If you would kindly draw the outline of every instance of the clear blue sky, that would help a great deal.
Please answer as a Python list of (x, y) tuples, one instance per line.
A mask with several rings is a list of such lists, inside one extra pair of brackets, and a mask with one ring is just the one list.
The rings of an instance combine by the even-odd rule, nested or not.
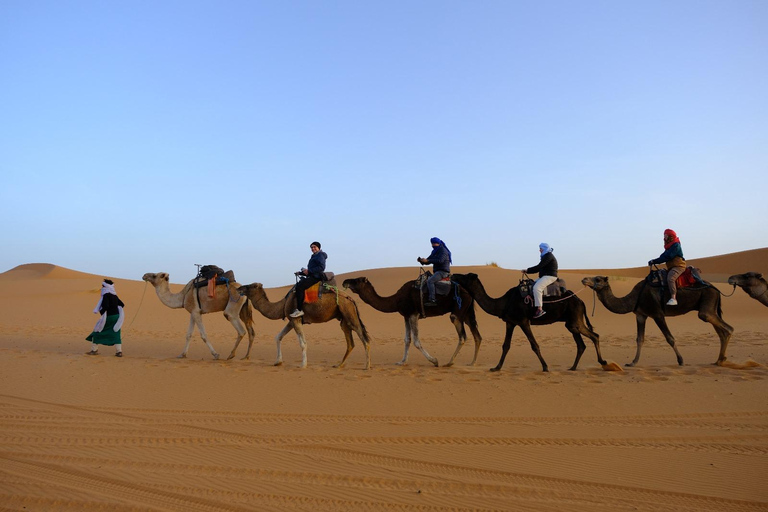
[(452, 251), (456, 266), (496, 262), (507, 269), (535, 265), (540, 241), (552, 245), (562, 268), (638, 267), (662, 252), (662, 231), (669, 226), (679, 233), (687, 258), (702, 257), (768, 246), (768, 6), (765, 0), (519, 1), (95, 1), (3, 0), (0, 4), (0, 213), (2, 217), (0, 272), (24, 263), (44, 262), (107, 276), (138, 279), (146, 272), (169, 271), (173, 283), (187, 282), (200, 262), (234, 269), (240, 281), (277, 286), (293, 282), (292, 272), (308, 263), (310, 241), (319, 240), (329, 255), (328, 270), (336, 272), (417, 264), (416, 257), (429, 254), (429, 237), (440, 236)]

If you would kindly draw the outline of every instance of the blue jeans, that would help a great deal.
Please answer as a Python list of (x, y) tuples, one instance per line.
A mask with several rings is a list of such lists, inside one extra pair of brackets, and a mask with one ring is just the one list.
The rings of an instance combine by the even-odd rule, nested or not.
[(448, 272), (441, 271), (437, 271), (427, 279), (427, 285), (429, 296), (429, 301), (435, 301), (435, 282), (440, 281), (450, 275)]

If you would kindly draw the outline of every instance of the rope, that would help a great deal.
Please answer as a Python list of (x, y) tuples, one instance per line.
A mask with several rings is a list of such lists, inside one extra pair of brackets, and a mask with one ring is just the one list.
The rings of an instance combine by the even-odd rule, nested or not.
[(323, 282), (323, 286), (327, 289), (335, 291), (336, 297), (336, 304), (338, 307), (339, 303), (339, 291), (338, 286), (328, 285), (330, 284), (324, 283)]
[(554, 303), (566, 300), (571, 298), (575, 296), (583, 291), (588, 288), (585, 286), (577, 292), (573, 293), (570, 295), (560, 299), (547, 301), (548, 300), (544, 300), (543, 303), (547, 304)]
[[(724, 297), (730, 297), (735, 293), (737, 286), (738, 285), (733, 285), (733, 291), (729, 294), (727, 295), (725, 294), (716, 287), (712, 286)], [(765, 291), (768, 292), (768, 290)]]
[(139, 305), (133, 318), (130, 324), (126, 330), (129, 330), (135, 321), (142, 304), (143, 304), (144, 297), (147, 289), (148, 282), (146, 280), (145, 282), (145, 286)]

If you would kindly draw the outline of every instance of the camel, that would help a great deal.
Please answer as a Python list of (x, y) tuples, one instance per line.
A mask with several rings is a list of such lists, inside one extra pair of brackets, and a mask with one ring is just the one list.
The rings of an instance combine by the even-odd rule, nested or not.
[(570, 291), (566, 291), (562, 296), (550, 302), (544, 301), (545, 315), (536, 319), (532, 318), (535, 308), (527, 304), (518, 287), (511, 288), (502, 297), (492, 298), (488, 296), (481, 281), (475, 273), (468, 274), (454, 274), (453, 279), (466, 289), (484, 311), (505, 321), (506, 330), (501, 357), (496, 367), (490, 368), (492, 372), (500, 371), (510, 348), (512, 335), (516, 326), (520, 326), (527, 338), (533, 351), (537, 356), (542, 366), (542, 371), (547, 372), (548, 366), (541, 354), (540, 348), (531, 329), (531, 325), (546, 325), (558, 322), (565, 322), (567, 328), (572, 334), (577, 346), (576, 358), (569, 370), (575, 371), (586, 347), (582, 335), (592, 340), (596, 350), (598, 362), (605, 367), (607, 363), (602, 357), (599, 344), (599, 335), (594, 331), (588, 319), (583, 301)]
[(458, 344), (450, 360), (445, 366), (452, 366), (459, 352), (467, 338), (464, 323), (468, 323), (475, 342), (474, 355), (470, 366), (476, 363), (477, 358), (482, 339), (478, 330), (474, 307), (474, 301), (465, 290), (458, 290), (461, 301), (461, 307), (456, 303), (453, 292), (446, 295), (436, 295), (437, 305), (422, 308), (420, 290), (414, 287), (415, 280), (406, 282), (395, 294), (387, 297), (380, 297), (366, 276), (352, 279), (348, 279), (343, 282), (343, 287), (359, 295), (361, 299), (376, 310), (387, 313), (396, 312), (403, 316), (405, 325), (404, 352), (403, 359), (396, 365), (406, 365), (411, 341), (418, 348), (429, 361), (437, 367), (439, 364), (437, 358), (430, 355), (422, 345), (418, 333), (418, 321), (422, 312), (428, 317), (441, 316), (450, 312), (450, 319), (456, 329), (459, 339)]
[[(219, 359), (219, 355), (209, 341), (202, 320), (202, 315), (215, 312), (224, 312), (224, 316), (233, 326), (236, 330), (238, 335), (234, 346), (227, 360), (234, 357), (239, 344), (247, 331), (249, 339), (248, 350), (243, 360), (248, 360), (255, 335), (253, 324), (252, 309), (245, 298), (237, 296), (237, 300), (232, 300), (228, 286), (223, 284), (217, 285), (214, 299), (209, 297), (205, 288), (195, 290), (193, 286), (194, 278), (178, 293), (171, 293), (169, 285), (169, 273), (145, 273), (141, 279), (153, 285), (160, 300), (166, 306), (174, 309), (183, 308), (190, 313), (190, 318), (184, 351), (178, 358), (186, 358), (194, 328), (197, 327), (204, 342), (215, 359)], [(235, 287), (238, 283), (229, 283)]]
[(581, 282), (596, 291), (598, 299), (609, 311), (619, 314), (634, 313), (636, 317), (637, 331), (637, 350), (633, 361), (625, 365), (631, 367), (638, 363), (644, 339), (646, 321), (648, 317), (653, 319), (676, 354), (678, 365), (683, 366), (683, 359), (675, 344), (675, 340), (669, 329), (665, 320), (665, 316), (677, 316), (696, 310), (700, 319), (712, 324), (720, 339), (721, 348), (716, 364), (722, 366), (726, 359), (725, 351), (734, 329), (722, 319), (721, 298), (720, 291), (711, 286), (678, 288), (677, 295), (678, 306), (665, 306), (669, 294), (660, 287), (647, 286), (646, 281), (639, 282), (625, 297), (617, 298), (612, 292), (608, 276), (585, 277)]
[(357, 306), (351, 298), (344, 294), (327, 291), (318, 297), (316, 302), (305, 302), (303, 308), (304, 316), (292, 319), (288, 314), (296, 307), (293, 290), (280, 301), (274, 303), (269, 301), (261, 283), (253, 283), (238, 287), (238, 292), (248, 298), (259, 312), (268, 319), (277, 320), (288, 319), (288, 324), (276, 335), (277, 357), (275, 366), (282, 365), (283, 360), (281, 348), (282, 338), (293, 329), (296, 333), (302, 352), (302, 368), (307, 367), (307, 348), (302, 326), (303, 323), (324, 323), (334, 319), (340, 320), (340, 326), (345, 336), (347, 348), (341, 362), (333, 367), (342, 368), (354, 347), (352, 331), (356, 332), (363, 344), (366, 352), (366, 371), (371, 367), (370, 352), (370, 339), (367, 331), (360, 317)]
[(764, 305), (768, 307), (768, 283), (762, 276), (762, 274), (753, 272), (746, 272), (748, 273), (732, 275), (728, 279), (728, 284), (741, 287), (750, 297), (757, 300)]

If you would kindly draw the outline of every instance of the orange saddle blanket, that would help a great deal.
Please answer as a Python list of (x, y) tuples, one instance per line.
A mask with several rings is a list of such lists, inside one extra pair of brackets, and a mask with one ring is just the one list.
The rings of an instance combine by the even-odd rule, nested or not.
[(305, 295), (304, 302), (307, 303), (313, 303), (317, 301), (319, 297), (319, 293), (320, 287), (322, 283), (318, 282), (313, 285), (305, 291)]

